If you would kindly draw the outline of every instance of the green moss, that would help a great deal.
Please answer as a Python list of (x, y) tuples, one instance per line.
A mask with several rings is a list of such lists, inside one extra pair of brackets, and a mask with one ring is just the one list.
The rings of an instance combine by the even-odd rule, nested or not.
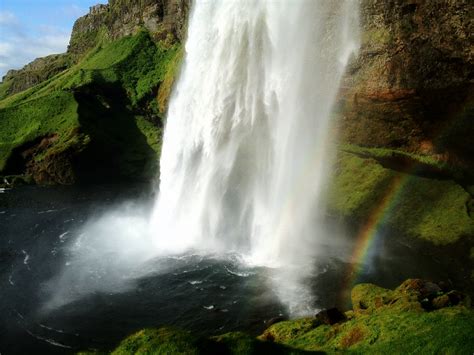
[(9, 93), (10, 88), (12, 84), (12, 81), (10, 80), (5, 80), (0, 83), (0, 100), (1, 100), (7, 97)]
[(19, 105), (0, 109), (0, 172), (5, 166), (7, 161), (11, 154), (13, 149), (31, 140), (59, 132), (59, 134), (56, 140), (56, 144), (67, 145), (71, 138), (69, 133), (79, 126), (77, 111), (77, 104), (72, 93), (66, 92), (55, 92), (38, 99), (29, 101)]
[(402, 286), (393, 291), (385, 289), (369, 284), (357, 285), (352, 292), (355, 315), (345, 322), (333, 326), (313, 324), (306, 322), (307, 326), (301, 327), (301, 320), (278, 323), (269, 328), (264, 334), (274, 341), (297, 349), (311, 351), (323, 351), (329, 353), (347, 352), (351, 353), (430, 354), (434, 353), (467, 354), (474, 348), (474, 340), (471, 335), (474, 331), (474, 312), (470, 309), (461, 306), (449, 307), (430, 312), (423, 311), (417, 297), (416, 292), (408, 292), (405, 286), (413, 284), (416, 280), (408, 280)]
[(172, 354), (181, 354), (186, 355), (199, 354), (199, 350), (196, 344), (197, 342), (195, 338), (186, 332), (174, 329), (164, 328), (158, 329), (149, 329), (143, 330), (125, 339), (112, 353), (113, 355), (138, 354), (161, 354), (165, 355)]
[(317, 320), (313, 318), (303, 318), (298, 320), (286, 321), (277, 323), (269, 329), (269, 331), (264, 332), (260, 337), (260, 339), (265, 340), (270, 339), (275, 340), (279, 342), (286, 342), (317, 327), (319, 324)]
[(301, 354), (305, 352), (297, 349), (293, 349), (282, 344), (262, 341), (241, 332), (234, 332), (209, 338), (197, 338), (187, 332), (171, 328), (160, 328), (158, 329), (148, 329), (142, 330), (130, 336), (120, 343), (119, 345), (111, 354), (117, 355), (126, 354), (191, 354), (226, 354), (230, 355), (253, 354)]
[(389, 44), (392, 39), (390, 32), (387, 28), (377, 28), (379, 29), (375, 29), (364, 31), (363, 34), (362, 43), (369, 45), (384, 45)]
[(158, 158), (161, 154), (161, 148), (162, 132), (161, 128), (157, 127), (142, 117), (138, 116), (137, 119), (137, 127), (143, 134), (146, 138), (147, 142), (152, 149), (156, 152)]
[(471, 335), (474, 330), (473, 325), (473, 315), (471, 311), (461, 307), (450, 308), (428, 313), (410, 312), (396, 312), (388, 311), (367, 315), (361, 315), (354, 319), (335, 327), (325, 326), (318, 327), (284, 344), (303, 350), (321, 350), (330, 353), (336, 353), (344, 350), (353, 353), (425, 354), (440, 353), (469, 354), (474, 345), (474, 341)]
[(389, 181), (393, 176), (392, 172), (384, 168), (372, 160), (367, 159), (363, 159), (351, 154), (341, 152), (336, 163), (334, 176), (331, 182), (328, 204), (329, 210), (345, 217), (356, 218), (368, 218), (383, 194), (383, 189), (387, 186)]
[(430, 155), (425, 155), (409, 153), (404, 151), (394, 149), (382, 148), (371, 148), (358, 146), (356, 145), (345, 144), (341, 146), (341, 150), (351, 153), (357, 154), (366, 157), (377, 159), (381, 159), (386, 158), (390, 159), (403, 158), (414, 163), (426, 164), (441, 170), (448, 170), (449, 166), (447, 162), (437, 157)]
[(374, 222), (390, 226), (407, 235), (427, 240), (435, 244), (447, 244), (455, 242), (461, 237), (474, 235), (474, 220), (469, 216), (466, 205), (471, 197), (461, 186), (451, 180), (442, 180), (425, 178), (388, 169), (379, 164), (376, 160), (345, 152), (340, 152), (328, 197), (329, 211), (333, 214), (359, 221), (368, 221), (372, 218)]
[(166, 73), (164, 76), (162, 84), (160, 86), (157, 97), (159, 113), (163, 114), (167, 111), (168, 103), (175, 80), (178, 76), (179, 69), (181, 66), (182, 59), (184, 55), (184, 51), (182, 47), (176, 51), (174, 56), (169, 62)]
[[(305, 354), (325, 353), (330, 354), (348, 353), (361, 354), (432, 354), (436, 353), (449, 354), (471, 354), (474, 344), (474, 310), (461, 305), (453, 306), (448, 304), (439, 310), (427, 311), (421, 306), (422, 293), (426, 291), (428, 282), (416, 279), (409, 279), (393, 291), (370, 284), (359, 284), (352, 290), (352, 301), (355, 307), (348, 320), (331, 326), (321, 324), (313, 318), (300, 319), (276, 323), (269, 328), (257, 339), (241, 332), (233, 332), (209, 338), (196, 338), (189, 333), (174, 329), (167, 328), (143, 330), (125, 339), (112, 354)], [(429, 291), (437, 294), (443, 291)], [(448, 291), (446, 295), (457, 291)]]

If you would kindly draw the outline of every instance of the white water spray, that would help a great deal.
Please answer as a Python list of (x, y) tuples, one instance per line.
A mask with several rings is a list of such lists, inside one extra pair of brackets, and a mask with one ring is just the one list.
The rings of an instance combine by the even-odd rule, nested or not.
[(351, 54), (358, 48), (358, 4), (356, 0), (226, 0), (219, 1), (197, 0), (192, 11), (183, 70), (170, 103), (161, 159), (160, 191), (151, 220), (151, 229), (160, 252), (183, 252), (189, 249), (200, 249), (215, 252), (238, 252), (253, 264), (284, 267), (285, 283), (292, 292), (281, 291), (282, 298), (295, 299), (293, 294), (304, 278), (304, 271), (317, 250), (317, 241), (323, 238), (318, 220), (322, 213), (321, 190), (326, 174), (329, 154), (326, 139), (329, 133), (330, 116), (341, 78)]

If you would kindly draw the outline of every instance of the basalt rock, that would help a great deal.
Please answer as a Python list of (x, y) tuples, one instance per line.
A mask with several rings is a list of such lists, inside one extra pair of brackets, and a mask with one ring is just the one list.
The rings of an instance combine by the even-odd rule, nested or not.
[(186, 34), (186, 26), (190, 4), (190, 0), (167, 0), (163, 1), (149, 0), (140, 1), (124, 0), (110, 0), (107, 5), (97, 5), (90, 8), (90, 12), (76, 21), (74, 25), (68, 50), (73, 56), (80, 56), (95, 46), (104, 38), (115, 40), (137, 33), (140, 29), (146, 29), (158, 40), (167, 40), (173, 42), (182, 41)]
[(329, 309), (323, 310), (317, 313), (315, 317), (315, 318), (323, 324), (330, 325), (332, 325), (343, 321), (346, 320), (346, 316), (340, 311), (336, 308), (331, 308)]
[(361, 5), (361, 46), (358, 58), (351, 64), (344, 81), (341, 93), (341, 117), (339, 127), (343, 141), (363, 146), (399, 148), (412, 152), (442, 156), (449, 161), (459, 161), (474, 167), (474, 146), (470, 143), (474, 137), (473, 40), (474, 25), (472, 18), (474, 3), (468, 0), (449, 1), (398, 0), (388, 2), (381, 0), (362, 0)]

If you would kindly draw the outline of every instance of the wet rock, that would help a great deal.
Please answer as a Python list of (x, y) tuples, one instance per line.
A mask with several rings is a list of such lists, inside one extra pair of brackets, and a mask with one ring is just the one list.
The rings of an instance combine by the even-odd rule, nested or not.
[[(342, 113), (340, 123), (341, 138), (344, 142), (365, 146), (388, 147), (398, 147), (414, 152), (446, 155), (445, 159), (455, 162), (458, 158), (472, 165), (473, 141), (474, 128), (470, 115), (464, 113), (467, 108), (472, 112), (473, 92), (472, 76), (473, 72), (472, 39), (471, 14), (474, 8), (474, 2), (465, 0), (453, 1), (420, 1), (398, 0), (394, 1), (378, 0), (363, 0), (360, 7), (362, 39), (358, 58), (350, 65), (342, 85), (341, 99)], [(456, 127), (440, 132), (440, 128), (452, 120), (456, 120)]]
[(449, 298), (449, 301), (450, 305), (456, 305), (464, 303), (463, 301), (468, 298), (467, 297), (467, 296), (462, 293), (455, 290), (453, 290), (449, 292), (445, 295)]
[(436, 284), (432, 282), (419, 279), (409, 279), (404, 282), (398, 287), (397, 291), (407, 294), (416, 295), (419, 301), (426, 299), (431, 300), (438, 296), (442, 293), (442, 289)]
[(330, 325), (331, 325), (345, 321), (347, 319), (344, 313), (343, 313), (339, 310), (336, 308), (331, 308), (329, 309), (323, 310), (316, 314), (315, 318), (323, 324)]
[(450, 301), (449, 296), (445, 294), (437, 297), (434, 299), (433, 300), (431, 304), (432, 304), (433, 309), (439, 309), (447, 307), (450, 305)]
[(354, 287), (351, 292), (351, 298), (353, 309), (355, 313), (370, 313), (380, 308), (393, 302), (393, 291), (385, 289), (372, 284), (359, 284)]

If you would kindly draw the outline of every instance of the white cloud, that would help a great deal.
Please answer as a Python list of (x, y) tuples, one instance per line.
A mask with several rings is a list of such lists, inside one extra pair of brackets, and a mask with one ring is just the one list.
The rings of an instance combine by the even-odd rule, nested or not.
[(11, 69), (19, 69), (33, 60), (37, 58), (52, 54), (65, 52), (69, 41), (70, 34), (70, 30), (58, 27), (46, 25), (41, 25), (27, 31), (26, 26), (11, 13), (7, 12), (0, 12), (0, 78), (4, 76), (7, 71)]
[(87, 13), (88, 9), (86, 8), (81, 7), (76, 4), (69, 4), (71, 5), (64, 6), (62, 7), (60, 12), (64, 15), (75, 18), (77, 18)]
[(0, 57), (5, 57), (11, 54), (13, 49), (13, 46), (9, 43), (4, 42), (0, 42)]
[(8, 11), (0, 11), (0, 25), (9, 25), (18, 24), (18, 21), (15, 15), (12, 13)]

